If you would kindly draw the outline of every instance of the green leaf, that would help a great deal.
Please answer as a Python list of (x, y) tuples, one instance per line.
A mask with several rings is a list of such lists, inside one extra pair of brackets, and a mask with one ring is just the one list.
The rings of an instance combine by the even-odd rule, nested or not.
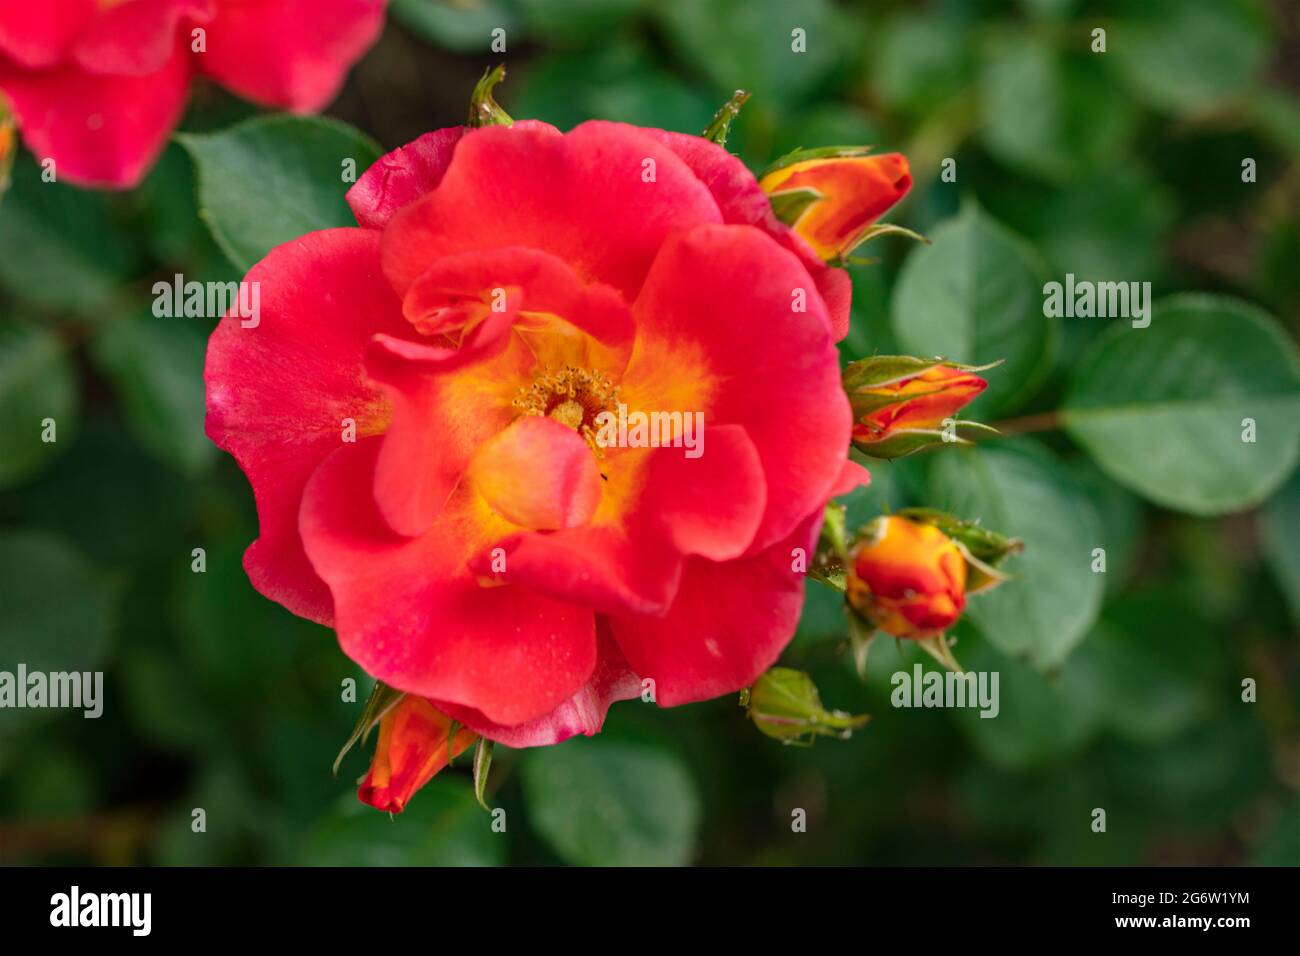
[(597, 43), (608, 38), (631, 16), (646, 4), (647, 0), (514, 0), (524, 23), (529, 30), (553, 44), (575, 46)]
[(477, 0), (471, 5), (452, 4), (435, 0), (392, 0), (391, 11), (393, 19), (436, 46), (458, 51), (485, 55), (489, 53), (493, 29), (500, 28), (506, 30), (507, 44), (524, 39), (513, 9), (514, 4), (506, 0)]
[[(12, 672), (20, 662), (31, 672), (92, 672), (100, 669), (108, 651), (117, 601), (117, 589), (111, 580), (76, 551), (52, 536), (37, 532), (13, 531), (0, 534), (0, 581), (4, 582), (0, 607), (0, 669)], [(36, 715), (57, 713), (52, 710), (7, 709), (0, 713), (0, 730), (7, 732)]]
[(1275, 866), (1300, 867), (1300, 797), (1291, 797), (1288, 803), (1274, 819), (1271, 826), (1265, 831), (1252, 850), (1251, 863), (1257, 866)]
[(915, 113), (932, 110), (960, 92), (968, 81), (972, 66), (970, 37), (959, 17), (936, 10), (928, 10), (924, 13), (905, 14), (890, 21), (880, 35), (873, 61), (874, 72), (880, 95), (891, 105)]
[[(0, 486), (12, 484), (35, 472), (57, 452), (67, 448), (72, 440), (78, 401), (78, 384), (64, 346), (52, 332), (35, 326), (0, 321), (0, 408), (4, 409), (3, 425), (0, 429)], [(41, 440), (46, 417), (54, 420), (56, 442)]]
[(1098, 61), (1099, 54), (1062, 55), (1031, 35), (1004, 34), (986, 45), (989, 55), (981, 80), (983, 141), (993, 155), (1014, 168), (1058, 182), (1095, 171), (1110, 170), (1132, 136), (1137, 120), (1137, 110), (1116, 83), (1110, 80)]
[[(1097, 709), (1089, 703), (1085, 687), (1068, 680), (1069, 674), (1047, 677), (1021, 661), (1007, 659), (983, 641), (959, 641), (955, 650), (967, 672), (998, 674), (997, 700), (999, 713), (993, 717), (981, 717), (978, 707), (959, 708), (954, 711), (958, 725), (986, 757), (1000, 766), (1023, 769), (1079, 753), (1098, 729)], [(1008, 588), (1017, 586), (1013, 583), (1002, 586)]]
[(245, 271), (275, 247), (315, 230), (356, 225), (344, 197), (352, 183), (344, 179), (346, 162), (353, 161), (357, 177), (380, 157), (380, 149), (372, 140), (347, 125), (320, 117), (262, 116), (213, 134), (180, 134), (177, 138), (196, 160), (201, 211), (219, 245), (237, 268)]
[(1060, 320), (1043, 315), (1043, 267), (1032, 249), (973, 204), (932, 232), (932, 245), (914, 249), (902, 268), (894, 296), (892, 312), (893, 329), (903, 351), (927, 357), (935, 356), (980, 365), (1003, 359), (1006, 363), (990, 375), (988, 389), (962, 414), (973, 419), (991, 418), (994, 411), (1004, 411), (1032, 392), (1049, 369), (1060, 332)]
[(506, 835), (492, 832), (490, 821), (480, 809), (470, 789), (461, 780), (438, 777), (428, 783), (401, 813), (391, 816), (361, 803), (353, 793), (345, 796), (317, 822), (307, 840), (300, 863), (310, 866), (499, 866), (505, 861)]
[(557, 854), (570, 863), (581, 865), (612, 865), (667, 866), (687, 864), (694, 854), (701, 809), (695, 785), (684, 766), (672, 754), (638, 745), (598, 739), (576, 738), (561, 745), (527, 751), (522, 762), (522, 774), (530, 822)]
[(614, 40), (589, 52), (544, 57), (526, 71), (520, 71), (518, 88), (512, 84), (507, 100), (514, 115), (545, 120), (565, 129), (590, 119), (605, 119), (666, 129), (695, 130), (704, 128), (718, 106), (713, 96), (664, 70), (650, 52), (630, 40)]
[(1122, 0), (1117, 11), (1119, 18), (1109, 29), (1107, 53), (1140, 97), (1154, 106), (1180, 112), (1205, 109), (1249, 91), (1267, 61), (1270, 47), (1269, 24), (1255, 0), (1215, 0), (1207, 3), (1182, 0)]
[(21, 300), (44, 309), (92, 315), (114, 296), (118, 285), (132, 274), (136, 260), (131, 236), (115, 225), (111, 198), (105, 194), (77, 189), (59, 182), (43, 182), (39, 166), (24, 158), (15, 164), (12, 187), (5, 197), (0, 222), (0, 283)]
[(1145, 524), (1145, 504), (1137, 496), (1108, 477), (1089, 458), (1081, 457), (1071, 461), (1071, 471), (1091, 500), (1100, 519), (1103, 544), (1106, 555), (1105, 590), (1108, 596), (1121, 591), (1127, 582), (1138, 555)]
[(1123, 739), (1150, 746), (1170, 739), (1211, 716), (1213, 700), (1208, 685), (1218, 671), (1217, 649), (1212, 634), (1203, 620), (1191, 609), (1185, 595), (1174, 591), (1157, 591), (1122, 597), (1110, 608), (1067, 665), (1067, 674), (1086, 672), (1090, 698), (1097, 707), (1100, 722)]
[(1286, 598), (1294, 620), (1300, 624), (1300, 534), (1296, 534), (1300, 526), (1300, 472), (1296, 472), (1260, 513), (1260, 534), (1262, 550), (1278, 584)]
[(205, 434), (204, 425), (206, 409), (203, 373), (208, 327), (186, 318), (158, 318), (146, 312), (103, 323), (91, 343), (91, 356), (114, 387), (132, 432), (144, 447), (185, 474), (197, 475), (215, 459), (217, 449)]
[(973, 449), (949, 451), (935, 460), (931, 480), (931, 499), (946, 511), (1023, 541), (1024, 552), (1010, 555), (998, 568), (1014, 578), (987, 592), (969, 597), (966, 614), (988, 641), (1007, 654), (1026, 659), (1041, 670), (1058, 668), (1091, 627), (1101, 606), (1102, 575), (1091, 571), (1092, 549), (1101, 545), (1100, 524), (1090, 500), (1065, 468), (1037, 445), (1026, 441)]
[[(1119, 324), (1096, 342), (1078, 363), (1062, 412), (1066, 429), (1113, 479), (1165, 507), (1205, 515), (1241, 510), (1264, 500), (1286, 479), (1300, 455), (1300, 363), (1295, 346), (1271, 317), (1247, 303), (1221, 297), (1187, 294), (1155, 303), (1148, 328)], [(1245, 418), (1255, 422), (1255, 442), (1243, 441)]]
[(1174, 220), (1175, 208), (1164, 186), (1143, 169), (1128, 165), (1071, 183), (1053, 191), (1040, 204), (1041, 239), (1037, 240), (1056, 277), (1072, 272), (1077, 280), (1106, 281), (1123, 275), (1153, 280), (1160, 275), (1165, 253), (1165, 234)]
[[(713, 81), (719, 91), (750, 90), (761, 105), (798, 100), (841, 60), (845, 36), (832, 5), (826, 0), (809, 0), (793, 5), (784, 0), (678, 0), (654, 5), (669, 42), (683, 59)], [(806, 51), (796, 53), (792, 48), (796, 28), (804, 31)]]

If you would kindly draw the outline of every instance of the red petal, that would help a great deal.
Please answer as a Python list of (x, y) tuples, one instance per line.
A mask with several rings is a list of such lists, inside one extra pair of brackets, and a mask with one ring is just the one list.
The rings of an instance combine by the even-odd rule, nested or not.
[(739, 159), (724, 149), (699, 136), (667, 131), (647, 130), (681, 157), (712, 193), (726, 223), (755, 225), (798, 256), (810, 273), (827, 308), (836, 342), (847, 334), (850, 322), (851, 282), (846, 270), (828, 267), (806, 242), (772, 213), (769, 196), (760, 188), (755, 178)]
[(97, 12), (97, 0), (0, 0), (0, 52), (22, 66), (33, 69), (49, 67), (59, 63), (76, 36)]
[(699, 558), (688, 559), (673, 606), (662, 616), (619, 616), (611, 619), (612, 632), (633, 670), (643, 678), (654, 679), (656, 700), (661, 706), (675, 706), (734, 692), (748, 685), (773, 664), (794, 633), (803, 603), (803, 573), (793, 570), (793, 548), (811, 553), (822, 519), (822, 510), (804, 520), (790, 537), (757, 556), (720, 564)]
[(859, 487), (869, 485), (871, 477), (867, 468), (850, 459), (846, 459), (835, 484), (831, 491), (831, 497), (839, 497), (847, 494)]
[[(506, 552), (506, 572), (498, 576), (502, 580), (603, 612), (661, 613), (671, 603), (681, 571), (681, 555), (657, 534), (643, 538), (628, 534), (624, 528), (604, 524), (577, 528), (548, 534), (524, 533), (503, 539), (495, 544)], [(493, 574), (491, 553), (485, 550), (474, 562), (475, 571), (485, 576)]]
[(397, 301), (378, 269), (378, 235), (361, 229), (339, 229), (313, 233), (279, 247), (249, 271), (245, 281), (260, 283), (260, 323), (245, 329), (236, 315), (225, 317), (212, 335), (207, 354), (207, 433), (218, 445), (233, 454), (254, 487), (261, 533), (245, 555), (245, 566), (256, 589), (298, 614), (327, 624), (332, 616), (329, 592), (306, 559), (298, 532), (298, 512), (304, 485), (319, 463), (342, 443), (343, 418), (354, 418), (358, 435), (382, 428), (389, 414), (380, 394), (364, 377), (363, 354), (375, 331), (407, 332)]
[[(467, 130), (461, 125), (424, 134), (415, 140), (384, 155), (369, 168), (349, 191), (346, 198), (360, 225), (381, 230), (398, 210), (420, 198), (438, 186), (452, 158), (456, 145)], [(514, 123), (513, 129), (539, 128), (559, 134), (554, 127), (536, 120), (525, 120)]]
[(305, 112), (316, 112), (334, 98), (348, 70), (377, 39), (383, 27), (385, 0), (242, 0), (219, 3), (216, 17), (207, 26), (206, 52), (198, 56), (199, 68), (236, 93), (261, 104)]
[(412, 142), (386, 154), (367, 169), (347, 193), (346, 199), (360, 225), (367, 228), (382, 229), (396, 212), (437, 186), (450, 162), (456, 145), (467, 130), (464, 126), (455, 126), (441, 129), (424, 134)]
[(595, 623), (590, 611), (516, 587), (481, 587), (464, 568), (469, 544), (462, 536), (473, 522), (468, 510), (446, 514), (423, 537), (404, 539), (387, 528), (371, 497), (378, 438), (337, 449), (314, 474), (304, 494), (300, 523), (305, 546), (315, 568), (329, 584), (334, 599), (336, 628), (343, 651), (371, 674), (393, 687), (439, 701), (476, 709), (492, 722), (513, 726), (544, 716), (572, 697), (590, 679), (596, 664)]
[(553, 745), (578, 734), (593, 736), (601, 730), (607, 712), (612, 703), (637, 697), (641, 692), (641, 681), (629, 668), (620, 650), (609, 634), (608, 624), (602, 619), (597, 618), (598, 663), (590, 679), (574, 696), (544, 716), (516, 726), (505, 726), (491, 722), (476, 710), (439, 703), (439, 707), (476, 733), (509, 747), (517, 748)]
[(70, 66), (39, 72), (27, 72), (0, 61), (0, 89), (9, 96), (28, 145), (41, 159), (54, 158), (58, 177), (79, 184), (127, 188), (136, 185), (161, 151), (183, 109), (190, 78), (189, 57), (178, 47), (160, 71), (146, 76), (97, 76)]
[(409, 537), (424, 533), (438, 516), (466, 468), (475, 449), (510, 422), (508, 413), (492, 414), (476, 407), (465, 408), (454, 390), (460, 381), (443, 374), (497, 353), (509, 342), (507, 335), (514, 314), (496, 316), (480, 325), (461, 349), (442, 348), (379, 334), (368, 353), (367, 370), (369, 377), (382, 385), (392, 410), (376, 471), (375, 497), (382, 514), (394, 530)]
[[(824, 309), (815, 294), (806, 297), (807, 312), (792, 312), (793, 290), (806, 288), (810, 277), (794, 256), (757, 229), (749, 226), (704, 226), (666, 241), (633, 308), (638, 324), (638, 342), (622, 384), (629, 407), (704, 412), (706, 429), (728, 424), (742, 425), (757, 448), (767, 483), (767, 507), (752, 550), (758, 551), (787, 536), (804, 517), (824, 504), (841, 470), (850, 435), (851, 411), (841, 383), (838, 359)], [(701, 363), (699, 370), (683, 364), (694, 357)], [(684, 388), (680, 379), (690, 376), (692, 385)]]
[[(154, 73), (161, 69), (177, 46), (177, 32), (181, 22), (206, 23), (217, 9), (214, 0), (133, 0), (111, 6), (101, 12), (79, 38), (73, 50), (75, 62), (89, 73), (138, 76)], [(187, 29), (178, 42), (187, 49), (191, 43), (190, 33)]]
[(663, 447), (652, 450), (646, 481), (646, 493), (655, 497), (646, 507), (658, 514), (673, 545), (685, 555), (699, 555), (719, 562), (741, 556), (752, 543), (765, 512), (767, 485), (758, 452), (742, 426), (722, 425), (702, 430), (706, 438), (696, 459), (685, 456), (684, 449)]
[[(634, 127), (593, 121), (562, 135), (537, 127), (493, 127), (469, 131), (456, 146), (455, 157), (437, 189), (398, 212), (385, 231), (383, 245), (384, 270), (402, 294), (439, 258), (460, 252), (520, 245), (551, 253), (568, 263), (582, 278), (611, 285), (632, 299), (664, 239), (674, 231), (698, 224), (721, 221), (717, 208), (706, 189), (671, 151)], [(654, 182), (642, 180), (653, 160)]]
[(550, 531), (581, 526), (591, 518), (599, 504), (603, 482), (591, 449), (577, 432), (555, 420), (538, 416), (525, 416), (482, 445), (471, 462), (466, 477), (470, 485), (501, 516), (512, 523), (531, 530)]

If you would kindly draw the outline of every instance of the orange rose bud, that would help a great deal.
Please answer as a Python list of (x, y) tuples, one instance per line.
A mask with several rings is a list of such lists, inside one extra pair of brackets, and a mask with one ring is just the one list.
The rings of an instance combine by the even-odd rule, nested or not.
[(942, 442), (963, 444), (968, 443), (957, 434), (956, 425), (988, 430), (976, 423), (956, 421), (955, 414), (976, 398), (987, 386), (987, 381), (975, 373), (976, 367), (907, 357), (878, 356), (851, 364), (845, 371), (844, 380), (854, 412), (853, 443), (866, 454), (881, 458), (901, 457), (927, 445)]
[(434, 707), (427, 699), (407, 694), (381, 719), (378, 741), (370, 769), (359, 785), (358, 798), (365, 803), (391, 813), (401, 812), (412, 796), (455, 757), (472, 745), (479, 737), (473, 732), (460, 726), (451, 734), (453, 721)]
[(850, 551), (845, 592), (852, 607), (875, 627), (895, 637), (921, 639), (940, 635), (956, 622), (964, 609), (966, 597), (967, 562), (958, 544), (933, 525), (895, 515), (876, 518), (863, 529), (863, 535)]
[(761, 177), (760, 186), (768, 195), (778, 216), (789, 225), (826, 261), (839, 261), (863, 241), (872, 225), (908, 192), (912, 184), (907, 158), (898, 153), (867, 155), (867, 148), (835, 147), (829, 149), (799, 150), (780, 160)]

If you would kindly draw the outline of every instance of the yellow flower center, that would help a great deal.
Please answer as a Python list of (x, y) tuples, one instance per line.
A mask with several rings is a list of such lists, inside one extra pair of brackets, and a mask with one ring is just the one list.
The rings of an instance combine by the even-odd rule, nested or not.
[(595, 440), (598, 426), (596, 419), (603, 411), (615, 412), (619, 398), (619, 389), (606, 375), (570, 365), (565, 365), (556, 371), (544, 367), (531, 383), (521, 388), (511, 405), (525, 415), (550, 417), (581, 434), (598, 457), (604, 457)]

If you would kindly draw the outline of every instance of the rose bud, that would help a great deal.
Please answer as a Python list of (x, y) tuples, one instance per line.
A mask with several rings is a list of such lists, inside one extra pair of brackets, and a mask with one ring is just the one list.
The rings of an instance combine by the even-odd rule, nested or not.
[(957, 432), (957, 426), (987, 430), (987, 426), (955, 419), (957, 411), (973, 401), (987, 386), (987, 381), (974, 373), (985, 368), (902, 356), (878, 356), (851, 364), (844, 372), (844, 381), (854, 412), (853, 443), (865, 454), (880, 458), (897, 458), (938, 442), (969, 444)]
[(762, 175), (760, 185), (769, 196), (777, 216), (788, 224), (826, 261), (840, 261), (865, 240), (876, 221), (908, 192), (912, 183), (907, 158), (898, 153), (868, 155), (869, 147), (831, 147), (814, 150), (797, 150), (779, 160)]
[(748, 716), (762, 734), (789, 744), (793, 743), (810, 744), (815, 736), (822, 735), (844, 739), (868, 721), (868, 715), (853, 715), (837, 710), (827, 710), (823, 705), (817, 688), (807, 673), (783, 667), (774, 667), (762, 674), (752, 687), (742, 692), (740, 704), (747, 708)]
[(959, 545), (933, 525), (895, 515), (876, 518), (865, 527), (850, 551), (846, 594), (851, 606), (874, 626), (897, 638), (923, 639), (940, 635), (955, 623), (964, 609), (966, 596), (967, 562)]
[(454, 758), (479, 739), (476, 733), (458, 725), (453, 729), (453, 721), (425, 699), (414, 695), (406, 695), (384, 715), (380, 722), (379, 737), (370, 769), (359, 784), (358, 797), (367, 804), (390, 813), (401, 812), (411, 797)]

